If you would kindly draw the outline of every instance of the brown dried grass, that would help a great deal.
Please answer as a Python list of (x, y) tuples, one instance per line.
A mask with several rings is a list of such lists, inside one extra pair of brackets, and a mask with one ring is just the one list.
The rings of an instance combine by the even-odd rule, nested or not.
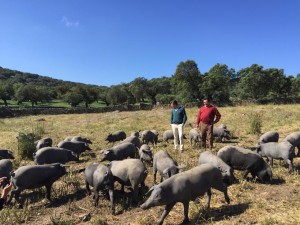
[[(299, 158), (294, 163), (298, 170), (291, 174), (275, 160), (275, 164), (273, 169), (274, 181), (273, 185), (243, 180), (240, 172), (235, 171), (240, 182), (229, 187), (229, 195), (231, 199), (231, 204), (227, 205), (222, 194), (214, 190), (211, 203), (211, 207), (209, 211), (204, 210), (206, 197), (201, 198), (200, 203), (196, 205), (191, 201), (189, 213), (191, 224), (262, 224), (266, 225), (279, 224), (300, 224), (300, 218), (299, 208), (300, 204)], [(24, 209), (16, 209), (13, 205), (0, 211), (0, 224), (14, 224), (18, 223), (33, 224), (117, 224), (147, 225), (155, 224), (163, 211), (163, 207), (155, 207), (145, 211), (135, 207), (123, 207), (120, 195), (117, 191), (116, 210), (118, 215), (114, 216), (110, 215), (110, 202), (101, 196), (98, 208), (94, 208), (92, 198), (84, 193), (84, 179), (83, 174), (71, 174), (70, 176), (62, 178), (53, 185), (52, 197), (56, 200), (52, 206), (46, 208), (47, 201), (39, 193), (44, 190), (26, 191), (21, 195), (28, 199)], [(94, 142), (91, 146), (96, 157), (88, 153), (82, 155), (81, 164), (70, 163), (70, 171), (82, 168), (92, 162), (96, 162), (99, 158), (99, 150), (112, 146), (104, 141), (107, 133), (123, 129), (128, 135), (133, 131), (149, 129), (155, 129), (159, 131), (161, 140), (163, 131), (170, 129), (170, 109), (157, 109), (149, 111), (127, 112), (116, 112), (96, 114), (51, 115), (22, 117), (18, 118), (0, 119), (1, 130), (0, 135), (0, 148), (17, 151), (17, 142), (16, 137), (19, 132), (32, 132), (39, 123), (37, 119), (44, 118), (44, 137), (48, 136), (52, 138), (55, 145), (67, 136), (78, 135), (88, 137)], [(259, 135), (252, 135), (247, 133), (250, 116), (254, 113), (260, 113), (262, 120), (262, 133), (273, 129), (279, 132), (281, 141), (288, 133), (300, 130), (300, 105), (265, 105), (261, 106), (252, 105), (241, 107), (219, 107), (222, 117), (221, 122), (226, 124), (236, 138), (224, 143), (215, 143), (214, 153), (222, 147), (230, 144), (250, 148), (254, 147)], [(173, 144), (160, 141), (153, 149), (154, 152), (165, 149), (181, 164), (186, 165), (188, 169), (196, 165), (201, 150), (196, 147), (191, 147), (186, 139), (186, 151), (182, 154), (173, 150)], [(183, 219), (183, 207), (178, 202), (163, 224), (179, 224)], [(194, 125), (198, 108), (187, 108), (188, 122)], [(152, 170), (148, 164), (149, 172), (146, 182), (146, 186), (152, 186), (153, 181)], [(89, 213), (91, 217), (88, 222), (82, 222), (81, 217)], [(15, 162), (15, 166), (34, 163), (30, 161)], [(186, 125), (185, 134), (189, 131), (190, 127)]]

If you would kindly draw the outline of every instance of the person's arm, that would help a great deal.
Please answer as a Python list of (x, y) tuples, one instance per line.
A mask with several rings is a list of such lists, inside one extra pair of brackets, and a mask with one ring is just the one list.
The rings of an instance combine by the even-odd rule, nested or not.
[(171, 110), (171, 115), (170, 124), (172, 124), (173, 118), (173, 110)]
[[(0, 200), (0, 210), (2, 209), (4, 204), (6, 201), (8, 194), (12, 188), (12, 183), (7, 184), (4, 188), (3, 188)], [(3, 183), (4, 179), (1, 179), (0, 182), (0, 186)]]
[(183, 125), (186, 123), (187, 119), (187, 115), (185, 110), (183, 107)]
[[(7, 196), (10, 191), (12, 187), (12, 183), (8, 184), (3, 188), (0, 200), (0, 210), (2, 209), (5, 202), (6, 202)], [(1, 177), (0, 180), (0, 185), (2, 185), (5, 179), (8, 179), (5, 177)]]
[(196, 119), (196, 128), (200, 127), (199, 126), (201, 113), (201, 112), (200, 108)]
[(214, 123), (216, 123), (221, 119), (221, 115), (217, 109), (216, 107), (215, 118)]

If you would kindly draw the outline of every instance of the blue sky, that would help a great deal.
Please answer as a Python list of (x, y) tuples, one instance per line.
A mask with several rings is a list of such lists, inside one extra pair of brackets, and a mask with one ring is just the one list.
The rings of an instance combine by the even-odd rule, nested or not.
[(150, 79), (165, 76), (169, 77), (175, 73), (177, 65), (181, 62), (191, 59), (196, 62), (201, 73), (208, 72), (211, 67), (218, 63), (225, 64), (237, 71), (256, 63), (266, 68), (275, 68), (284, 69), (284, 74), (296, 76), (300, 71), (300, 0), (151, 0), (147, 1), (137, 0), (53, 0), (49, 1), (35, 0), (0, 0), (0, 66), (6, 68), (52, 77), (58, 79), (83, 83), (108, 86), (124, 83), (128, 83), (139, 77)]

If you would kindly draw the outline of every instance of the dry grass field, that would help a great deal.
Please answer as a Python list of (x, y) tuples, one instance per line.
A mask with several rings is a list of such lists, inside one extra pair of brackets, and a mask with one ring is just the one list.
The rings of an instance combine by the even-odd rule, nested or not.
[[(38, 128), (44, 131), (43, 137), (51, 137), (55, 145), (67, 136), (78, 135), (90, 138), (94, 143), (90, 147), (94, 150), (81, 154), (80, 163), (69, 163), (68, 174), (55, 182), (52, 188), (53, 203), (49, 204), (45, 197), (45, 188), (23, 191), (20, 196), (25, 202), (23, 209), (19, 209), (15, 204), (7, 205), (0, 213), (0, 224), (48, 224), (65, 225), (69, 224), (122, 225), (130, 224), (135, 225), (145, 225), (156, 224), (160, 217), (164, 207), (160, 206), (144, 211), (138, 207), (132, 207), (127, 203), (123, 204), (122, 196), (119, 192), (119, 187), (116, 183), (116, 215), (112, 216), (110, 212), (110, 204), (108, 199), (101, 195), (98, 207), (94, 207), (92, 197), (85, 194), (84, 174), (75, 172), (91, 163), (99, 161), (99, 151), (113, 146), (104, 142), (106, 134), (119, 130), (124, 130), (129, 136), (132, 131), (151, 129), (156, 129), (160, 132), (158, 145), (153, 147), (154, 152), (163, 149), (167, 150), (179, 163), (188, 166), (184, 169), (191, 168), (197, 164), (201, 149), (190, 146), (189, 141), (185, 140), (185, 153), (180, 153), (172, 149), (174, 144), (162, 142), (162, 132), (170, 128), (170, 108), (160, 108), (149, 111), (125, 112), (115, 112), (99, 114), (53, 115), (44, 115), (4, 119), (0, 119), (0, 149), (10, 149), (17, 153), (18, 145), (16, 137), (21, 132), (31, 132)], [(294, 162), (296, 170), (290, 175), (286, 166), (280, 164), (278, 160), (274, 160), (273, 175), (273, 180), (269, 185), (250, 180), (242, 180), (242, 172), (234, 171), (239, 182), (228, 187), (228, 192), (232, 202), (228, 205), (225, 201), (222, 193), (213, 190), (211, 209), (207, 211), (204, 208), (206, 196), (202, 197), (199, 203), (190, 202), (189, 216), (192, 224), (261, 224), (265, 225), (280, 224), (300, 224), (300, 161), (297, 157)], [(254, 115), (259, 115), (262, 122), (261, 133), (272, 130), (278, 131), (280, 135), (279, 141), (291, 132), (300, 131), (300, 105), (253, 105), (240, 107), (218, 107), (223, 117), (219, 123), (224, 123), (233, 134), (235, 138), (223, 143), (215, 143), (213, 151), (217, 152), (221, 147), (228, 145), (236, 145), (253, 149), (258, 139), (258, 135), (249, 134), (250, 118)], [(164, 224), (180, 224), (183, 219), (183, 205), (178, 203), (166, 218)], [(187, 108), (188, 122), (194, 126), (198, 108)], [(152, 167), (147, 165), (149, 172), (145, 183), (149, 187), (153, 185)], [(15, 169), (19, 166), (34, 163), (30, 161), (22, 161), (14, 160)], [(187, 124), (184, 132), (188, 134), (190, 128)], [(130, 195), (130, 191), (126, 189), (126, 197)], [(141, 197), (140, 202), (144, 201), (147, 197)], [(45, 121), (38, 121), (42, 117)]]

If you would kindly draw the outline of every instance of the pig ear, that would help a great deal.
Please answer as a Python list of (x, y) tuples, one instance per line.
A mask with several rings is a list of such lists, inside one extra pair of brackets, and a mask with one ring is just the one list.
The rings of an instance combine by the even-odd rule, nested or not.
[(169, 173), (170, 169), (171, 168), (166, 168), (168, 169), (163, 170), (162, 174), (164, 175)]
[(147, 195), (151, 194), (151, 193), (154, 189), (156, 186), (157, 185), (153, 185), (148, 191), (145, 195), (147, 196)]

